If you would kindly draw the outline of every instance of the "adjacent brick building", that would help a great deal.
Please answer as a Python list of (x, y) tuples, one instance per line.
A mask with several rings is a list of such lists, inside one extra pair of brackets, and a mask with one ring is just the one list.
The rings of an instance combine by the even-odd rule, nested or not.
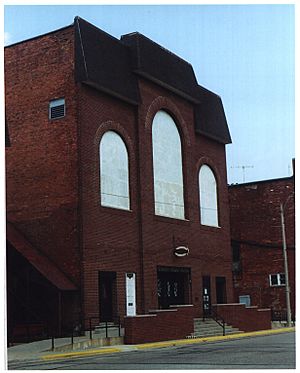
[(6, 115), (8, 135), (6, 155), (7, 209), (8, 313), (10, 330), (18, 323), (42, 321), (53, 324), (61, 330), (80, 319), (94, 317), (106, 322), (126, 315), (147, 314), (152, 310), (178, 304), (194, 304), (195, 314), (199, 315), (213, 303), (233, 302), (232, 271), (225, 145), (231, 141), (221, 100), (219, 96), (198, 85), (191, 65), (139, 33), (125, 35), (119, 40), (77, 17), (71, 26), (5, 48)]
[(293, 175), (292, 177), (233, 185), (229, 187), (231, 230), (233, 257), (233, 276), (235, 301), (272, 309), (274, 319), (280, 315), (285, 318), (286, 306), (283, 249), (280, 207), (281, 202), (284, 207), (284, 213), (287, 249), (292, 315), (295, 316), (295, 205), (294, 201), (295, 185), (295, 179)]

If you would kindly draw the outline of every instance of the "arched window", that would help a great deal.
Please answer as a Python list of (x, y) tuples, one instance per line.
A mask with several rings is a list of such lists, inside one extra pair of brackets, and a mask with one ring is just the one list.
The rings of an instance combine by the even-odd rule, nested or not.
[(184, 208), (183, 177), (182, 170), (182, 162), (181, 139), (176, 124), (170, 115), (163, 111), (158, 111), (153, 120), (152, 131), (153, 153), (154, 190), (155, 210), (155, 214), (168, 217), (181, 219), (185, 219)]
[(209, 226), (219, 227), (218, 220), (218, 205), (217, 188), (217, 184), (216, 179), (213, 172), (210, 167), (206, 165), (202, 165), (200, 169), (199, 176), (200, 200), (200, 210), (201, 224)]
[(102, 206), (112, 207), (116, 208), (130, 210), (129, 185), (128, 153), (124, 142), (120, 136), (114, 131), (107, 131), (102, 137), (99, 148), (100, 162), (100, 180), (101, 202)]

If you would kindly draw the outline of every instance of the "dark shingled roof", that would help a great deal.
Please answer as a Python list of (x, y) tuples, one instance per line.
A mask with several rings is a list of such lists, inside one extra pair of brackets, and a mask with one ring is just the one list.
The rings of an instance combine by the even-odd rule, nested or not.
[(152, 81), (169, 89), (186, 98), (194, 103), (198, 103), (196, 90), (197, 86), (197, 81), (192, 66), (187, 62), (143, 35), (136, 32), (121, 36), (121, 41), (131, 48), (134, 61), (133, 65), (136, 72)]
[(231, 139), (221, 99), (218, 95), (198, 85), (192, 66), (187, 62), (141, 34), (136, 32), (122, 36), (120, 41), (78, 17), (75, 17), (75, 73), (76, 81), (85, 83), (99, 90), (103, 91), (135, 105), (140, 104), (140, 96), (138, 88), (138, 74), (160, 85), (186, 99), (194, 105), (195, 117), (195, 132), (204, 135), (224, 144), (230, 143)]
[(131, 52), (117, 39), (76, 16), (75, 22), (75, 77), (76, 81), (86, 83), (96, 88), (118, 97), (130, 103), (135, 104), (140, 103), (136, 77), (132, 71), (131, 64)]
[(231, 138), (221, 98), (214, 93), (204, 88), (205, 87), (198, 86), (199, 95), (201, 102), (199, 105), (195, 105), (194, 113), (195, 115), (195, 129), (197, 133), (201, 134), (206, 135), (222, 143), (226, 144), (231, 143)]

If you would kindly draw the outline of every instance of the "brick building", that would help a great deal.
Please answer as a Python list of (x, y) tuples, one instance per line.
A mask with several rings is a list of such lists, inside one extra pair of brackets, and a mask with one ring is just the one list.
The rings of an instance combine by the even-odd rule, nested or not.
[(109, 321), (127, 315), (146, 314), (151, 310), (181, 304), (192, 304), (198, 315), (202, 315), (204, 294), (207, 308), (213, 303), (233, 302), (232, 271), (225, 145), (231, 141), (221, 100), (219, 96), (198, 85), (191, 65), (139, 33), (124, 35), (118, 40), (76, 16), (73, 25), (5, 48), (6, 113), (8, 136), (6, 152), (7, 212), (7, 268), (9, 329), (17, 323), (41, 321), (54, 324), (62, 331), (68, 323), (89, 317), (99, 317), (101, 321)]
[(284, 207), (285, 230), (286, 236), (292, 316), (295, 316), (295, 206), (294, 202), (295, 184), (295, 178), (291, 177), (275, 179), (229, 186), (230, 214), (233, 257), (233, 270), (234, 292), (235, 302), (241, 301), (249, 304), (272, 309), (274, 319), (279, 313), (285, 318), (286, 306), (284, 265), (280, 207), (281, 202)]

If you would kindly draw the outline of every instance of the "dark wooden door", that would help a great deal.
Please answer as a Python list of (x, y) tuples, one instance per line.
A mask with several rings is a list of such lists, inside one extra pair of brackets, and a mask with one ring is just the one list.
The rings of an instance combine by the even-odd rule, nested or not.
[(116, 276), (115, 272), (99, 272), (99, 298), (100, 304), (99, 308), (100, 312), (100, 321), (104, 322), (108, 322), (113, 321), (113, 316), (114, 312), (113, 307), (114, 302), (113, 302), (115, 282)]
[(171, 305), (185, 304), (184, 287), (184, 273), (168, 272), (163, 272), (158, 274), (158, 300), (160, 308), (167, 308)]
[(226, 291), (226, 278), (224, 277), (216, 277), (216, 296), (217, 304), (223, 304), (227, 302)]

